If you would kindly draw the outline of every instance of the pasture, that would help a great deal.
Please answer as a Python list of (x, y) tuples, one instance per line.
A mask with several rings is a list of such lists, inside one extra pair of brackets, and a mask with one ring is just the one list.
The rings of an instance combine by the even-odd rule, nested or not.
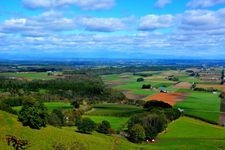
[(210, 92), (202, 92), (187, 90), (189, 91), (188, 93), (189, 95), (182, 101), (178, 102), (175, 106), (175, 107), (183, 109), (185, 114), (199, 118), (213, 123), (218, 123), (219, 116), (220, 112), (220, 99), (218, 95), (219, 94), (214, 94)]
[[(14, 135), (20, 138), (29, 140), (30, 146), (29, 150), (37, 150), (41, 149), (50, 150), (55, 143), (59, 143), (63, 144), (68, 148), (75, 142), (81, 144), (83, 150), (94, 149), (102, 150), (109, 149), (113, 149), (117, 150), (126, 149), (132, 150), (141, 149), (147, 150), (150, 149), (157, 150), (166, 149), (171, 150), (182, 149), (186, 150), (193, 149), (205, 150), (218, 149), (225, 149), (225, 142), (224, 144), (225, 137), (225, 132), (224, 128), (208, 124), (204, 122), (186, 117), (183, 117), (175, 121), (170, 124), (165, 132), (161, 133), (156, 140), (156, 143), (152, 143), (134, 144), (128, 141), (124, 137), (114, 135), (110, 136), (94, 132), (93, 134), (82, 134), (75, 131), (75, 127), (67, 127), (59, 128), (48, 126), (39, 130), (33, 130), (28, 127), (24, 127), (17, 121), (17, 117), (8, 113), (0, 111), (0, 119), (2, 120), (0, 123), (0, 138), (4, 139), (6, 135)], [(12, 148), (7, 145), (5, 140), (0, 140), (0, 149), (9, 150)]]
[(0, 73), (0, 76), (6, 77), (10, 77), (21, 78), (33, 80), (49, 80), (54, 79), (58, 76), (57, 75), (62, 74), (59, 72), (55, 72), (51, 75), (47, 75), (49, 74), (46, 72), (20, 72), (10, 73), (6, 72), (8, 73)]
[[(49, 111), (51, 111), (55, 109), (72, 109), (73, 107), (70, 103), (64, 102), (45, 102), (44, 105), (46, 106)], [(17, 112), (21, 110), (22, 106), (17, 106), (12, 108), (17, 111)]]

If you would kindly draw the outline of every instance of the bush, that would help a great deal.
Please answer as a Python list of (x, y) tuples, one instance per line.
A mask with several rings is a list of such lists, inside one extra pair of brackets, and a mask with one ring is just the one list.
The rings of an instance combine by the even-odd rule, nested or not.
[(174, 108), (169, 108), (171, 109), (165, 109), (164, 112), (165, 115), (168, 120), (168, 121), (172, 121), (178, 119), (181, 115), (182, 114), (179, 110)]
[(137, 82), (143, 82), (144, 80), (144, 78), (139, 78), (138, 77)]
[(154, 100), (153, 100), (146, 102), (143, 107), (144, 108), (148, 110), (150, 110), (154, 108), (171, 108), (173, 107), (169, 104), (161, 101)]
[(136, 124), (133, 126), (132, 127), (129, 131), (129, 138), (132, 142), (139, 143), (145, 139), (145, 130), (142, 125), (138, 124)]
[(109, 122), (107, 121), (102, 121), (102, 123), (98, 125), (97, 132), (103, 133), (106, 134), (110, 134), (111, 131), (110, 130), (111, 126)]
[(60, 111), (62, 110), (54, 109), (51, 113), (48, 118), (48, 122), (50, 125), (57, 126), (63, 126), (65, 122), (64, 119), (64, 114)]
[(75, 101), (71, 102), (71, 104), (75, 109), (79, 109), (80, 107), (80, 105), (78, 101)]
[(78, 131), (82, 133), (88, 133), (88, 134), (92, 132), (96, 129), (96, 125), (94, 121), (89, 118), (82, 118), (77, 124)]
[(21, 121), (24, 126), (28, 126), (34, 129), (39, 129), (46, 126), (47, 118), (47, 109), (44, 105), (44, 104), (40, 102), (35, 100), (34, 98), (30, 97), (28, 98), (26, 98), (23, 104), (22, 108), (19, 113), (18, 116), (19, 121)]
[(16, 111), (12, 109), (12, 107), (7, 104), (3, 102), (0, 102), (0, 110), (5, 111), (12, 114), (17, 114), (17, 112)]
[(151, 89), (151, 84), (143, 84), (142, 87), (142, 89)]

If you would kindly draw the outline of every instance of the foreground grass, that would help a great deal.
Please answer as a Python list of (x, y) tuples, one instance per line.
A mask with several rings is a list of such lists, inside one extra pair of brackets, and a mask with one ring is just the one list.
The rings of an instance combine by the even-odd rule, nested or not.
[(214, 123), (218, 123), (219, 116), (220, 112), (220, 99), (218, 95), (219, 94), (214, 94), (207, 92), (201, 92), (193, 91), (189, 91), (189, 95), (185, 100), (180, 102), (176, 104), (176, 108), (177, 107), (184, 109), (185, 114), (197, 117)]
[[(62, 143), (68, 146), (75, 142), (75, 141), (81, 143), (84, 147), (84, 149), (91, 150), (104, 150), (108, 149), (113, 150), (138, 150), (142, 149), (146, 150), (153, 149), (159, 150), (168, 149), (168, 150), (181, 149), (187, 150), (192, 149), (206, 150), (217, 149), (225, 149), (225, 130), (224, 128), (208, 124), (204, 122), (189, 118), (183, 117), (174, 122), (169, 125), (167, 131), (159, 135), (156, 143), (152, 144), (135, 144), (131, 143), (124, 138), (119, 136), (109, 136), (101, 134), (95, 132), (91, 135), (87, 134), (81, 134), (76, 132), (74, 127), (57, 128), (49, 126), (40, 130), (33, 130), (28, 127), (24, 127), (17, 121), (17, 117), (9, 114), (5, 112), (0, 111), (0, 139), (5, 139), (5, 135), (14, 135), (20, 138), (27, 139), (31, 144), (29, 150), (51, 150), (52, 146), (55, 142)], [(0, 149), (9, 150), (12, 149), (6, 145), (6, 141), (0, 140)]]

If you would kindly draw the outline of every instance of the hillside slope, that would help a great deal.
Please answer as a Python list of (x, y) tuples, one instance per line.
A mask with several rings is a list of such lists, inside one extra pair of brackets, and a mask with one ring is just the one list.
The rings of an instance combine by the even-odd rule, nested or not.
[[(124, 138), (117, 136), (109, 136), (101, 134), (95, 133), (91, 135), (82, 134), (75, 132), (74, 127), (62, 128), (62, 129), (49, 126), (40, 130), (33, 130), (27, 127), (23, 127), (17, 120), (16, 116), (0, 111), (0, 139), (3, 139), (4, 139), (6, 134), (14, 135), (20, 138), (29, 140), (31, 144), (29, 150), (50, 150), (55, 142), (62, 143), (68, 146), (72, 145), (72, 143), (77, 142), (81, 143), (85, 149), (96, 150), (115, 150), (149, 149), (201, 149), (221, 149), (225, 148), (225, 129), (217, 126), (210, 125), (204, 122), (189, 118), (183, 117), (174, 122), (170, 124), (166, 132), (159, 135), (159, 138), (156, 143), (152, 144), (134, 144), (129, 142)], [(6, 145), (6, 141), (0, 140), (0, 150), (8, 150), (12, 149)]]

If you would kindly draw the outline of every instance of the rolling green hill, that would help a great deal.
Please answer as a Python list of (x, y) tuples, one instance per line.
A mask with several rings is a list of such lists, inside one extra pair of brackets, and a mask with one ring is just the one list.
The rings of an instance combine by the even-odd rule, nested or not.
[[(5, 135), (14, 135), (20, 138), (29, 140), (30, 144), (30, 150), (48, 150), (52, 149), (52, 145), (56, 142), (65, 144), (69, 147), (72, 143), (76, 142), (80, 143), (83, 147), (83, 149), (97, 150), (122, 150), (153, 149), (168, 149), (166, 150), (181, 149), (187, 150), (190, 149), (202, 149), (206, 150), (217, 149), (225, 149), (225, 129), (221, 127), (208, 124), (204, 122), (189, 118), (183, 117), (171, 123), (165, 133), (160, 134), (158, 138), (155, 143), (147, 144), (135, 144), (131, 143), (124, 138), (117, 135), (109, 136), (101, 134), (95, 132), (91, 135), (78, 133), (76, 132), (74, 127), (55, 128), (56, 127), (48, 126), (39, 130), (33, 130), (28, 127), (24, 127), (17, 121), (17, 117), (2, 111), (0, 111), (0, 139), (5, 139)], [(0, 140), (0, 150), (10, 150), (11, 148), (6, 145), (6, 141)]]

